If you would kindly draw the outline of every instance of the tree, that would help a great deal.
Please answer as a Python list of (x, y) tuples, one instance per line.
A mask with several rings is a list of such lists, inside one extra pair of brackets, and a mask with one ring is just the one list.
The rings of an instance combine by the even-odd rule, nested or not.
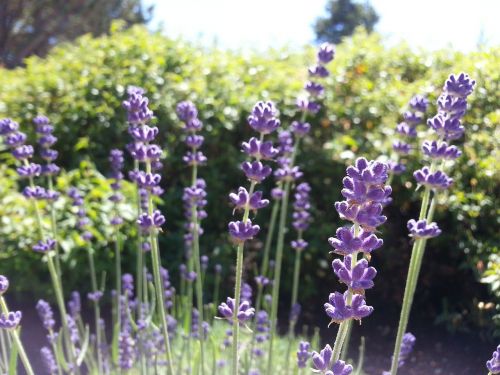
[(317, 19), (314, 27), (316, 35), (316, 39), (321, 42), (326, 42), (339, 43), (344, 36), (352, 35), (356, 27), (360, 26), (364, 26), (368, 32), (371, 32), (380, 18), (371, 5), (367, 2), (361, 3), (351, 0), (329, 0), (326, 6), (326, 15)]
[(70, 41), (83, 34), (90, 33), (97, 36), (108, 32), (112, 21), (116, 19), (124, 19), (126, 27), (138, 23), (146, 23), (151, 19), (152, 7), (144, 8), (139, 0), (0, 0), (0, 66), (5, 66), (11, 68), (21, 65), (26, 57), (33, 55), (44, 56), (52, 46), (59, 42)]

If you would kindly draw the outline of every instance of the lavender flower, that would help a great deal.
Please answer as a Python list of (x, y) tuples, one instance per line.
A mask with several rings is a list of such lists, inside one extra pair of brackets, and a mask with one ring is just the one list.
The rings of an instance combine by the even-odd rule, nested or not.
[(121, 331), (119, 336), (118, 343), (118, 354), (119, 358), (118, 360), (120, 369), (127, 370), (132, 368), (134, 364), (135, 360), (135, 340), (131, 336), (129, 331), (125, 329)]
[[(251, 307), (249, 301), (242, 301), (238, 309), (237, 316), (238, 321), (240, 324), (245, 322), (249, 320), (253, 317), (255, 313), (255, 309)], [(231, 321), (234, 317), (235, 303), (235, 299), (228, 297), (225, 303), (221, 303), (218, 308), (218, 310), (222, 317)]]
[(37, 116), (33, 120), (33, 122), (36, 126), (36, 131), (38, 135), (38, 143), (41, 147), (40, 152), (41, 157), (46, 161), (46, 165), (42, 166), (42, 173), (47, 176), (51, 176), (59, 172), (59, 168), (53, 162), (57, 159), (58, 155), (57, 151), (49, 148), (54, 145), (57, 139), (53, 134), (54, 126), (50, 124), (49, 118), (41, 115)]
[(333, 352), (332, 348), (327, 344), (324, 349), (319, 353), (314, 351), (312, 354), (312, 360), (315, 371), (327, 375), (350, 375), (353, 369), (351, 365), (346, 365), (345, 362), (340, 360), (336, 362), (331, 366), (330, 365), (331, 359), (332, 361)]
[(490, 373), (495, 374), (500, 374), (500, 346), (499, 344), (495, 352), (493, 352), (492, 357), (491, 359), (486, 362), (486, 366), (490, 372)]
[(49, 304), (45, 301), (43, 300), (39, 300), (36, 306), (36, 308), (41, 319), (44, 327), (46, 330), (51, 331), (54, 329), (55, 323), (54, 317), (52, 309)]
[(47, 370), (50, 375), (54, 375), (58, 373), (58, 367), (54, 357), (53, 353), (50, 348), (46, 347), (41, 347), (43, 348), (39, 351), (42, 357), (43, 362)]
[(9, 281), (6, 276), (0, 275), (0, 296), (2, 296), (8, 289), (9, 285)]
[(439, 236), (441, 233), (441, 231), (435, 222), (430, 223), (428, 224), (426, 220), (422, 220), (416, 221), (414, 219), (410, 219), (407, 224), (407, 226), (411, 236), (415, 238), (431, 238)]
[(80, 295), (78, 291), (73, 291), (71, 294), (71, 299), (68, 303), (68, 308), (70, 312), (70, 315), (75, 319), (80, 314), (81, 310), (81, 300)]
[(310, 347), (310, 343), (309, 342), (301, 341), (299, 344), (299, 348), (297, 352), (297, 360), (298, 368), (304, 368), (307, 366), (307, 362), (311, 356), (311, 354), (309, 351)]
[(13, 329), (17, 328), (20, 323), (22, 316), (22, 312), (20, 311), (14, 311), (16, 312), (10, 311), (12, 312), (5, 313), (1, 313), (0, 316), (0, 329)]

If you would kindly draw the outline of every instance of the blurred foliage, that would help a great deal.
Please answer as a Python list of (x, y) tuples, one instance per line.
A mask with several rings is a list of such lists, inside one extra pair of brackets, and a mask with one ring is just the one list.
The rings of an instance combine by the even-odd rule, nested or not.
[[(313, 48), (297, 53), (285, 50), (271, 50), (264, 53), (223, 51), (215, 47), (208, 48), (150, 33), (141, 26), (125, 31), (114, 31), (111, 36), (96, 38), (84, 36), (75, 43), (56, 47), (45, 60), (33, 57), (27, 60), (25, 68), (1, 72), (0, 93), (0, 115), (13, 117), (34, 138), (32, 120), (36, 114), (47, 114), (55, 124), (61, 163), (66, 171), (57, 183), (64, 190), (70, 182), (84, 185), (89, 201), (95, 201), (94, 228), (102, 261), (111, 256), (112, 243), (105, 217), (106, 204), (102, 200), (109, 188), (102, 175), (93, 168), (90, 159), (104, 176), (109, 169), (107, 156), (111, 147), (123, 148), (129, 141), (122, 104), (128, 84), (146, 88), (160, 129), (159, 142), (167, 150), (162, 182), (166, 191), (162, 208), (168, 217), (165, 231), (160, 237), (163, 261), (175, 275), (178, 266), (183, 260), (183, 226), (182, 189), (189, 181), (189, 173), (182, 161), (184, 151), (181, 127), (174, 110), (177, 102), (188, 99), (196, 103), (205, 126), (206, 142), (203, 149), (210, 162), (199, 172), (207, 180), (209, 196), (208, 214), (201, 243), (203, 253), (211, 255), (211, 265), (222, 263), (230, 291), (234, 250), (227, 240), (226, 229), (232, 213), (226, 195), (245, 181), (237, 166), (243, 158), (238, 146), (253, 133), (245, 123), (248, 112), (257, 100), (268, 99), (276, 101), (284, 125), (289, 124), (295, 113), (294, 102), (307, 77), (306, 66), (314, 60)], [(333, 202), (340, 199), (340, 185), (346, 166), (357, 154), (375, 158), (390, 154), (395, 127), (410, 97), (416, 93), (427, 95), (432, 104), (428, 116), (436, 112), (435, 101), (449, 73), (468, 72), (477, 82), (477, 88), (469, 101), (470, 109), (465, 118), (467, 132), (460, 144), (465, 152), (451, 172), (456, 182), (449, 194), (441, 198), (436, 217), (444, 235), (429, 242), (415, 303), (420, 315), (435, 318), (451, 312), (459, 315), (458, 323), (463, 330), (477, 326), (475, 299), (489, 303), (496, 297), (479, 281), (490, 255), (498, 252), (499, 228), (499, 171), (500, 109), (500, 47), (465, 54), (448, 50), (435, 52), (415, 51), (405, 44), (385, 47), (379, 36), (360, 31), (339, 45), (326, 90), (325, 107), (311, 122), (314, 126), (310, 136), (304, 140), (299, 162), (312, 186), (314, 224), (305, 236), (311, 245), (304, 257), (300, 299), (306, 307), (304, 318), (316, 319), (329, 292), (338, 288), (330, 268), (327, 239), (341, 223), (333, 208)], [(388, 209), (388, 223), (383, 227), (384, 247), (372, 260), (379, 271), (376, 287), (368, 292), (368, 301), (376, 307), (376, 313), (397, 313), (402, 296), (411, 245), (405, 223), (417, 214), (420, 203), (411, 175), (407, 173), (393, 181), (394, 202)], [(37, 265), (39, 257), (29, 252), (31, 218), (29, 208), (17, 192), (12, 172), (3, 165), (0, 188), (2, 203), (0, 210), (2, 259), (0, 271), (8, 274), (29, 269), (33, 278), (47, 279), (45, 269)], [(71, 274), (66, 288), (78, 286), (77, 281), (85, 277), (87, 269), (74, 263), (77, 250), (67, 254)], [(252, 276), (263, 243), (256, 241), (249, 245), (246, 254), (247, 279)], [(134, 241), (126, 241), (125, 269), (133, 269)], [(288, 304), (291, 272), (285, 271), (283, 306)], [(73, 241), (71, 219), (66, 217), (65, 241)], [(408, 159), (409, 172), (422, 164), (418, 155)], [(261, 211), (257, 220), (265, 228), (269, 215), (269, 209)], [(34, 284), (27, 280), (12, 286), (22, 291)], [(292, 268), (293, 257), (291, 251), (284, 261), (285, 270)], [(126, 234), (133, 238), (135, 229), (129, 223)], [(89, 183), (84, 177), (87, 173), (93, 176)], [(61, 207), (59, 215), (68, 216)], [(295, 236), (291, 230), (286, 240)], [(270, 180), (265, 188), (273, 187)]]

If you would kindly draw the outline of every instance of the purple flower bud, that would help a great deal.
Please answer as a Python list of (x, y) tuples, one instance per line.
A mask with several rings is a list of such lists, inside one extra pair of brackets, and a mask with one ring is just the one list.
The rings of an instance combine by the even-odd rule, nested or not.
[(408, 332), (403, 335), (402, 344), (401, 346), (399, 359), (398, 363), (398, 367), (400, 367), (404, 365), (405, 361), (406, 361), (413, 350), (414, 344), (415, 346), (416, 339), (414, 335)]
[(180, 120), (184, 122), (187, 122), (193, 119), (197, 118), (198, 112), (196, 107), (193, 102), (188, 101), (184, 101), (179, 103), (178, 102), (176, 109), (177, 114)]
[(50, 238), (46, 240), (41, 240), (37, 242), (38, 243), (32, 246), (33, 251), (44, 253), (55, 249), (56, 243), (57, 242), (53, 239)]
[(135, 175), (135, 182), (137, 183), (139, 187), (147, 190), (151, 190), (154, 187), (158, 186), (161, 180), (161, 176), (159, 174), (153, 173), (147, 173), (143, 171), (138, 171)]
[(165, 222), (166, 221), (164, 216), (163, 216), (159, 210), (155, 210), (152, 215), (149, 215), (145, 213), (141, 214), (138, 219), (137, 222), (141, 229), (147, 232), (153, 229), (154, 228), (160, 228)]
[(271, 194), (272, 198), (276, 200), (280, 200), (282, 199), (284, 195), (284, 191), (280, 188), (273, 188), (271, 192)]
[(49, 162), (56, 160), (58, 156), (58, 152), (56, 150), (48, 149), (44, 149), (40, 150), (40, 156), (45, 160)]
[(4, 136), (14, 132), (18, 131), (19, 127), (18, 123), (9, 118), (3, 118), (5, 119), (0, 119), (0, 135)]
[(12, 155), (18, 160), (23, 160), (31, 158), (33, 156), (34, 150), (32, 146), (30, 145), (22, 145), (17, 147), (12, 150)]
[(47, 196), (47, 192), (44, 187), (36, 186), (32, 187), (30, 186), (26, 186), (23, 190), (23, 194), (25, 198), (29, 199), (42, 200), (46, 198)]
[(53, 330), (55, 326), (55, 322), (53, 312), (51, 307), (48, 302), (47, 302), (43, 300), (39, 300), (37, 303), (36, 308), (38, 312), (39, 316), (42, 321), (44, 328), (49, 331)]
[(312, 354), (312, 360), (315, 371), (316, 370), (320, 372), (324, 372), (328, 370), (329, 368), (333, 353), (333, 351), (331, 347), (327, 344), (324, 349), (319, 352), (321, 353), (318, 353), (314, 351)]
[(354, 266), (352, 263), (352, 256), (348, 254), (343, 261), (339, 259), (335, 259), (332, 263), (333, 270), (341, 282), (345, 284), (351, 289), (355, 291), (360, 291), (371, 288), (374, 286), (373, 279), (377, 273), (376, 269), (368, 266), (368, 261), (364, 259), (359, 260)]
[(192, 134), (191, 134), (186, 137), (185, 142), (187, 146), (195, 149), (200, 148), (204, 141), (204, 137), (200, 135)]
[(309, 67), (308, 70), (309, 76), (312, 77), (324, 78), (329, 76), (329, 71), (322, 65), (318, 65), (320, 64)]
[(10, 311), (12, 312), (5, 313), (1, 313), (0, 316), (0, 329), (16, 329), (20, 323), (22, 316), (22, 312), (20, 311), (14, 311), (16, 312)]
[(31, 164), (24, 165), (17, 168), (18, 175), (22, 178), (26, 178), (39, 176), (41, 173), (42, 169), (40, 165), (35, 163), (29, 163)]
[(323, 85), (320, 84), (312, 81), (308, 81), (305, 85), (305, 89), (309, 94), (309, 95), (313, 97), (317, 97), (323, 95), (324, 91), (324, 89)]
[(299, 348), (297, 352), (297, 362), (298, 368), (306, 368), (307, 364), (307, 362), (311, 356), (311, 354), (309, 351), (310, 347), (310, 343), (309, 342), (301, 341), (299, 344)]
[(269, 285), (270, 281), (268, 278), (262, 275), (257, 275), (259, 276), (255, 276), (255, 280), (256, 284), (260, 287), (264, 287), (268, 285)]
[[(250, 307), (250, 303), (247, 301), (242, 301), (238, 309), (237, 316), (238, 321), (240, 324), (245, 322), (249, 320), (254, 316), (255, 310), (254, 308)], [(218, 308), (219, 312), (222, 316), (222, 317), (227, 319), (232, 320), (234, 316), (235, 302), (233, 298), (228, 297), (225, 303), (221, 303)]]
[(275, 105), (270, 101), (265, 102), (259, 101), (254, 107), (251, 113), (248, 118), (248, 122), (251, 127), (256, 131), (262, 134), (268, 134), (274, 132), (280, 125), (280, 121), (276, 117), (277, 111)]
[(71, 299), (68, 303), (68, 307), (70, 312), (70, 314), (73, 318), (77, 318), (75, 317), (80, 314), (81, 308), (81, 302), (80, 295), (78, 291), (73, 291), (71, 294)]
[(415, 127), (408, 124), (404, 122), (400, 123), (399, 123), (396, 128), (396, 131), (400, 134), (407, 137), (413, 138), (417, 137), (417, 132)]
[(440, 112), (444, 112), (450, 117), (456, 118), (463, 117), (467, 110), (467, 101), (465, 98), (457, 97), (446, 93), (442, 93), (439, 97), (437, 101), (438, 107)]
[(302, 239), (297, 239), (299, 240), (292, 240), (291, 243), (291, 247), (297, 251), (302, 251), (308, 246), (308, 242)]
[(202, 165), (206, 163), (208, 159), (204, 156), (202, 152), (198, 151), (196, 152), (187, 152), (185, 156), (183, 157), (183, 161), (187, 164), (192, 166), (197, 165)]
[(298, 137), (302, 137), (309, 133), (311, 126), (309, 123), (305, 122), (294, 121), (291, 125), (291, 129), (294, 134)]
[(38, 141), (39, 145), (45, 148), (47, 148), (51, 146), (57, 142), (57, 138), (51, 134), (46, 134), (39, 138)]
[(342, 360), (338, 360), (338, 361), (334, 363), (331, 369), (331, 373), (326, 372), (326, 375), (349, 375), (353, 372), (353, 368), (352, 366), (347, 364), (343, 361)]
[(416, 111), (424, 113), (427, 111), (428, 105), (428, 100), (424, 97), (420, 95), (415, 95), (410, 99), (409, 106), (415, 111)]
[(453, 74), (449, 76), (444, 85), (443, 90), (450, 94), (458, 97), (465, 98), (471, 94), (474, 88), (476, 82), (470, 78), (468, 74), (464, 73), (460, 73), (458, 76)]
[(422, 167), (424, 168), (415, 171), (413, 175), (418, 184), (428, 186), (432, 189), (440, 190), (447, 189), (453, 184), (453, 179), (447, 176), (447, 174), (440, 170), (433, 172), (427, 167)]
[(262, 159), (267, 160), (274, 159), (278, 155), (279, 151), (276, 147), (275, 149), (271, 141), (263, 142), (259, 141), (257, 138), (253, 137), (247, 142), (242, 142), (242, 151), (248, 155), (257, 159)]
[(373, 312), (373, 307), (367, 306), (363, 295), (357, 294), (353, 295), (350, 306), (347, 303), (348, 290), (343, 294), (336, 292), (329, 295), (329, 303), (325, 303), (324, 305), (326, 313), (332, 320), (332, 322), (339, 323), (348, 319), (353, 319), (360, 320)]
[(40, 351), (41, 356), (46, 369), (50, 375), (56, 375), (58, 372), (58, 367), (55, 359), (53, 353), (50, 348), (46, 347), (42, 347)]
[(244, 187), (240, 187), (237, 194), (233, 193), (229, 194), (230, 201), (235, 205), (235, 209), (244, 209), (248, 206), (249, 209), (253, 210), (257, 210), (267, 206), (269, 204), (269, 200), (265, 199), (262, 199), (262, 192), (260, 191), (254, 192), (250, 198), (247, 191)]
[(154, 140), (158, 134), (159, 130), (157, 127), (151, 127), (147, 125), (143, 125), (141, 126), (137, 126), (129, 128), (129, 132), (136, 142), (148, 143)]
[(411, 125), (415, 126), (422, 122), (424, 117), (423, 116), (422, 114), (418, 112), (407, 111), (403, 113), (403, 117), (406, 122)]
[(26, 141), (27, 137), (25, 133), (20, 132), (16, 131), (7, 135), (4, 140), (5, 145), (11, 148), (14, 148), (23, 145)]
[(4, 294), (8, 289), (9, 285), (9, 281), (6, 276), (0, 275), (0, 296)]
[(315, 114), (320, 110), (321, 106), (318, 102), (311, 101), (306, 97), (298, 97), (296, 103), (297, 106), (300, 111), (304, 112), (308, 112), (312, 114)]
[(137, 91), (135, 92), (129, 93), (129, 96), (127, 100), (123, 101), (122, 105), (127, 112), (127, 119), (130, 124), (134, 125), (141, 124), (145, 124), (153, 118), (153, 113), (148, 107), (149, 102), (147, 98)]
[(439, 113), (427, 121), (428, 126), (434, 130), (438, 135), (446, 140), (455, 140), (461, 138), (465, 130), (464, 126), (461, 123), (459, 118), (454, 117), (450, 118), (441, 113)]
[(486, 366), (491, 373), (494, 374), (499, 374), (500, 372), (500, 346), (499, 344), (495, 352), (493, 352), (492, 357), (491, 359), (486, 362)]
[(51, 163), (47, 163), (49, 164), (44, 165), (41, 167), (41, 171), (42, 175), (47, 176), (52, 176), (56, 175), (60, 172), (60, 168), (55, 164)]
[(397, 153), (403, 155), (408, 155), (411, 151), (412, 148), (410, 144), (407, 143), (400, 140), (397, 140), (393, 142), (393, 150)]
[(448, 160), (452, 160), (456, 159), (461, 156), (462, 152), (455, 146), (448, 146), (448, 143), (444, 141), (440, 142), (436, 141), (424, 141), (422, 145), (422, 150), (425, 155), (433, 159), (437, 159), (438, 160), (443, 159)]
[(289, 164), (285, 164), (280, 168), (276, 169), (274, 173), (274, 177), (279, 181), (289, 181), (291, 182), (300, 178), (303, 176), (303, 172), (301, 172), (299, 167), (297, 166), (292, 166)]
[(98, 290), (98, 291), (93, 292), (89, 292), (87, 295), (87, 297), (90, 301), (97, 302), (103, 297), (103, 292)]
[(441, 231), (435, 222), (429, 223), (429, 225), (425, 219), (417, 221), (413, 219), (410, 219), (407, 224), (407, 227), (409, 231), (411, 236), (415, 238), (432, 238), (440, 235)]
[(229, 232), (233, 240), (238, 243), (244, 242), (252, 238), (257, 235), (260, 229), (260, 225), (253, 225), (249, 218), (246, 222), (240, 221), (230, 222), (228, 226)]
[(333, 45), (329, 43), (324, 43), (320, 45), (317, 55), (318, 61), (321, 64), (326, 64), (333, 60), (335, 55), (335, 49)]
[(248, 179), (257, 182), (261, 182), (270, 175), (272, 171), (271, 167), (263, 164), (259, 161), (255, 161), (249, 162), (248, 161), (241, 164), (241, 168), (245, 174)]

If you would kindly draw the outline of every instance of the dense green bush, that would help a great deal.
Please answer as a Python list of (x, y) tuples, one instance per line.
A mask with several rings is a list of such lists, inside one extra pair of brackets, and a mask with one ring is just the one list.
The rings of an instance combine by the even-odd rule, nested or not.
[[(182, 259), (182, 207), (180, 197), (189, 177), (181, 159), (185, 147), (180, 143), (181, 129), (173, 108), (178, 101), (189, 99), (197, 104), (207, 133), (205, 150), (210, 162), (200, 173), (207, 181), (209, 192), (208, 219), (201, 242), (203, 252), (212, 255), (212, 263), (233, 264), (234, 251), (226, 239), (226, 226), (231, 216), (231, 207), (224, 207), (228, 191), (237, 187), (244, 178), (237, 167), (241, 157), (238, 144), (250, 134), (245, 119), (253, 104), (260, 99), (271, 99), (277, 103), (284, 124), (288, 124), (294, 113), (294, 101), (306, 78), (306, 66), (313, 58), (312, 48), (302, 52), (279, 50), (256, 53), (231, 52), (202, 47), (150, 33), (144, 28), (136, 27), (124, 32), (115, 29), (110, 36), (100, 38), (82, 37), (75, 44), (56, 47), (46, 59), (29, 58), (24, 68), (0, 72), (0, 115), (15, 118), (33, 136), (32, 118), (37, 114), (47, 114), (55, 124), (61, 163), (66, 171), (58, 185), (63, 189), (71, 182), (85, 184), (82, 170), (96, 176), (87, 187), (88, 199), (95, 201), (94, 226), (102, 261), (107, 258), (106, 205), (98, 202), (106, 197), (109, 185), (87, 160), (91, 160), (104, 176), (108, 170), (107, 155), (111, 147), (124, 147), (128, 140), (124, 112), (120, 105), (128, 85), (142, 86), (147, 90), (160, 130), (160, 142), (166, 147), (164, 208), (168, 221), (167, 230), (161, 238), (164, 263), (175, 272)], [(479, 281), (489, 256), (498, 251), (499, 175), (498, 171), (500, 53), (500, 47), (467, 54), (449, 51), (417, 52), (403, 44), (388, 48), (378, 36), (359, 32), (339, 46), (328, 83), (326, 106), (313, 121), (314, 129), (304, 143), (299, 162), (312, 186), (315, 223), (306, 235), (312, 246), (305, 256), (301, 299), (318, 305), (336, 285), (329, 268), (327, 237), (332, 235), (339, 221), (331, 203), (339, 199), (339, 188), (345, 165), (358, 154), (374, 158), (390, 154), (392, 134), (409, 98), (416, 93), (428, 95), (431, 105), (430, 114), (435, 113), (435, 100), (448, 74), (466, 71), (477, 81), (477, 88), (470, 100), (470, 109), (465, 118), (467, 130), (463, 144), (464, 154), (454, 169), (455, 187), (439, 206), (437, 218), (445, 234), (429, 243), (422, 278), (422, 289), (416, 301), (425, 313), (461, 329), (478, 322), (477, 315), (492, 317), (495, 308), (479, 312), (479, 302), (489, 302), (495, 297)], [(419, 204), (411, 176), (407, 174), (394, 180), (394, 203), (389, 209), (389, 222), (385, 230), (386, 245), (374, 260), (381, 270), (370, 300), (400, 303), (410, 248), (405, 222), (416, 213)], [(10, 191), (17, 186), (7, 166), (13, 162), (3, 155), (5, 162), (0, 170), (1, 272), (8, 274), (28, 269), (34, 279), (46, 280), (44, 268), (37, 265), (39, 257), (29, 252), (29, 209), (19, 195)], [(68, 287), (86, 272), (74, 267), (78, 252), (67, 253), (67, 267), (73, 267)], [(249, 262), (257, 260), (260, 243), (249, 250)], [(419, 166), (418, 156), (409, 160), (409, 171)], [(269, 212), (263, 211), (257, 220), (265, 226)], [(133, 269), (132, 249), (127, 249), (129, 269)], [(30, 288), (31, 282), (15, 285), (22, 291)], [(67, 222), (67, 241), (71, 241), (71, 224)], [(285, 267), (290, 267), (292, 260), (285, 258)], [(225, 274), (229, 279), (233, 271), (226, 269)], [(318, 278), (326, 278), (328, 282), (317, 283)], [(484, 330), (492, 329), (487, 322)]]

